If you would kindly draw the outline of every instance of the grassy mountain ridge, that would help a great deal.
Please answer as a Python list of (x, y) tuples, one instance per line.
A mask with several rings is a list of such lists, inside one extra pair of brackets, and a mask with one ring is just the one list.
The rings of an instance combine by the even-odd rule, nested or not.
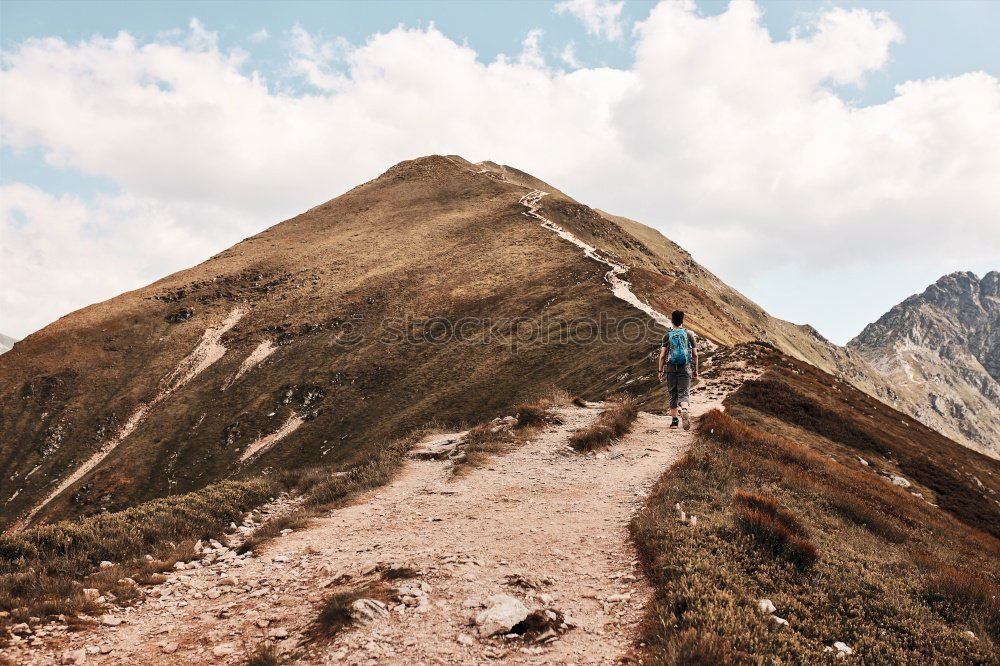
[[(802, 329), (773, 318), (696, 263), (686, 252), (646, 226), (592, 210), (525, 172), (491, 163), (472, 164), (457, 156), (432, 156), (399, 163), (377, 178), (241, 242), (198, 265), (64, 317), (25, 339), (0, 359), (0, 526), (22, 519), (47, 520), (127, 507), (138, 501), (197, 489), (218, 479), (324, 463), (338, 469), (364, 458), (374, 447), (432, 421), (461, 425), (492, 417), (555, 386), (587, 396), (652, 387), (657, 333), (627, 343), (566, 345), (559, 322), (606, 318), (589, 325), (614, 338), (614, 322), (643, 315), (611, 294), (604, 279), (607, 268), (529, 217), (520, 201), (531, 188), (550, 193), (541, 203), (546, 217), (628, 267), (634, 291), (663, 313), (679, 307), (690, 312), (688, 324), (704, 337), (726, 345), (765, 338), (787, 352), (841, 374), (873, 394), (892, 400), (891, 390), (845, 352)], [(465, 322), (466, 341), (456, 342), (444, 321)], [(555, 334), (547, 338), (536, 335), (543, 321), (555, 322)]]

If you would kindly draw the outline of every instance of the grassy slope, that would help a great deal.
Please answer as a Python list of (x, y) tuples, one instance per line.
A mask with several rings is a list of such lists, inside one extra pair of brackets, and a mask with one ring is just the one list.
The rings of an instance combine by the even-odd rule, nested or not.
[[(84, 588), (98, 589), (101, 595), (124, 602), (142, 596), (133, 584), (120, 581), (130, 578), (140, 584), (155, 580), (151, 575), (170, 568), (179, 558), (187, 559), (192, 556), (191, 547), (196, 539), (219, 538), (232, 521), (239, 522), (247, 511), (266, 501), (272, 490), (270, 484), (261, 480), (247, 481), (223, 481), (193, 493), (154, 500), (117, 513), (100, 515), (77, 521), (63, 521), (0, 537), (0, 610), (7, 614), (0, 616), (0, 644), (4, 640), (7, 627), (34, 617), (45, 619), (58, 615), (73, 617), (78, 613), (100, 613), (103, 607), (84, 596)], [(105, 569), (98, 567), (103, 560), (115, 565)]]
[[(700, 441), (685, 461), (662, 477), (643, 511), (634, 519), (632, 530), (658, 594), (648, 619), (642, 658), (646, 663), (760, 663), (760, 659), (793, 663), (823, 663), (834, 659), (825, 648), (840, 640), (852, 647), (860, 660), (869, 663), (996, 663), (1000, 656), (1000, 541), (988, 533), (999, 526), (995, 491), (1000, 480), (1000, 464), (956, 445), (833, 378), (799, 362), (760, 347), (764, 376), (729, 398), (726, 413), (713, 412), (701, 422)], [(790, 561), (780, 549), (735, 518), (741, 504), (733, 499), (741, 490), (770, 498), (802, 524), (805, 538), (816, 547), (818, 561), (805, 567)], [(758, 599), (770, 598), (790, 626), (781, 627), (755, 608)], [(700, 518), (697, 528), (677, 522), (674, 502)], [(907, 490), (893, 484), (880, 473), (903, 475), (917, 484)], [(940, 504), (939, 509), (910, 491)], [(983, 480), (982, 490), (970, 474)]]

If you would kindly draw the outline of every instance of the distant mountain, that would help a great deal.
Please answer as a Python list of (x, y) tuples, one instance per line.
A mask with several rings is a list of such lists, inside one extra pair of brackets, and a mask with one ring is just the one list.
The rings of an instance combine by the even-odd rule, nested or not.
[(8, 351), (12, 348), (14, 344), (18, 340), (0, 333), (0, 355)]
[(866, 328), (848, 344), (888, 379), (903, 396), (917, 405), (916, 418), (954, 439), (995, 458), (1000, 457), (1000, 271), (991, 271), (981, 279), (972, 272), (957, 272), (944, 276), (921, 293), (908, 298)]

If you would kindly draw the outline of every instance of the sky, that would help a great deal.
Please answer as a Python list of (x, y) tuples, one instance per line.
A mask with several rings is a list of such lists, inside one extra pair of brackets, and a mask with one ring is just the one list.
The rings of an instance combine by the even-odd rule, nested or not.
[(402, 160), (433, 153), (506, 163), (528, 171), (586, 204), (648, 223), (691, 252), (695, 259), (778, 317), (813, 325), (831, 340), (843, 344), (895, 304), (952, 270), (1000, 270), (1000, 2), (724, 1), (563, 0), (554, 2), (57, 2), (4, 0), (0, 13), (0, 332), (19, 338), (72, 311), (197, 263), (237, 241), (342, 193)]

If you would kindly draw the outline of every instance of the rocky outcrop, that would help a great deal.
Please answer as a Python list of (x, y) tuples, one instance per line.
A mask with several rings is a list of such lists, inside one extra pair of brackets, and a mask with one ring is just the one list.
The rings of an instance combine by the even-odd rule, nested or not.
[(944, 276), (921, 293), (908, 298), (866, 328), (848, 344), (896, 386), (899, 392), (918, 405), (916, 418), (963, 444), (996, 458), (1000, 458), (1000, 271), (991, 271), (981, 279), (972, 272), (957, 272)]

